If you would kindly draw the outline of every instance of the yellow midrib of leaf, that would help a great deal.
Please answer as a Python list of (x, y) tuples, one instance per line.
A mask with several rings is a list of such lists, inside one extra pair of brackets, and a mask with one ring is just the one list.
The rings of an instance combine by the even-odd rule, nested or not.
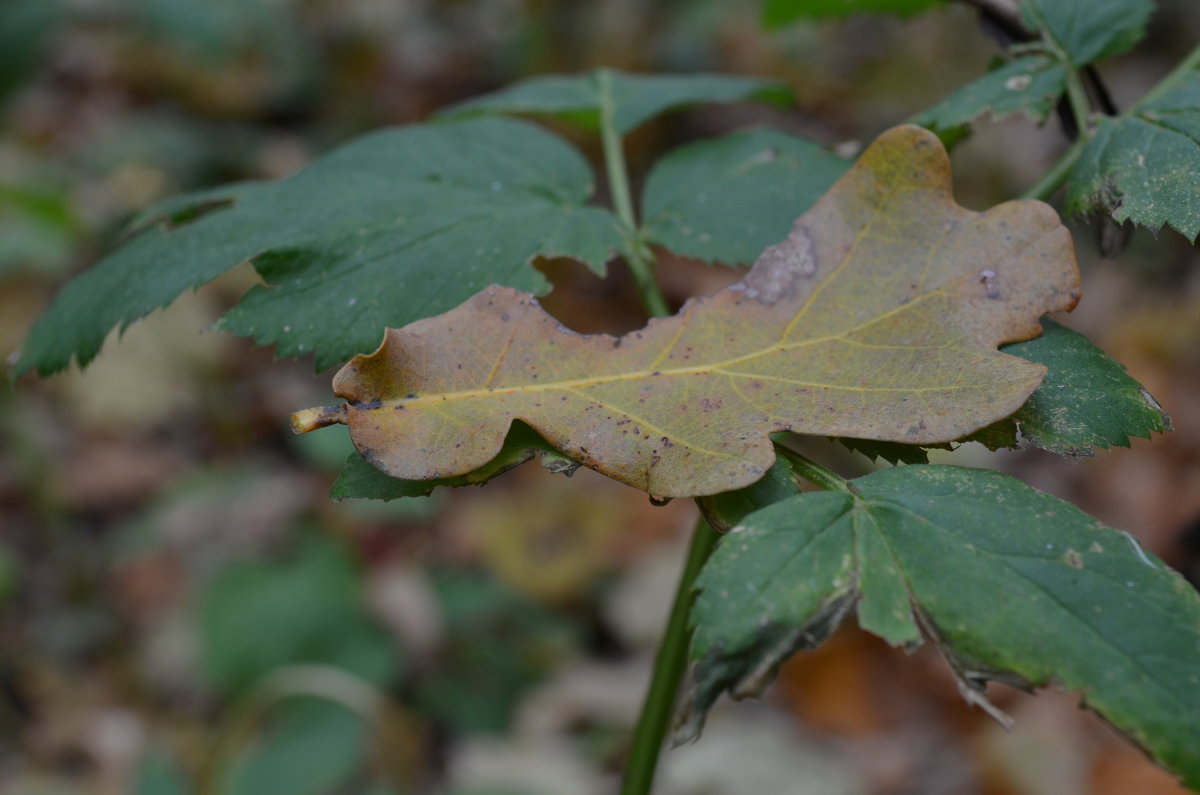
[[(780, 381), (796, 385), (867, 392), (892, 391), (911, 394), (961, 388), (975, 388), (979, 386), (885, 387), (857, 387), (834, 383), (830, 384), (810, 382), (752, 373), (722, 372), (727, 367), (772, 353), (780, 353), (829, 342), (840, 342), (862, 348), (880, 350), (941, 350), (948, 349), (972, 351), (949, 344), (930, 346), (913, 346), (905, 345), (887, 346), (858, 342), (847, 337), (902, 312), (915, 310), (919, 303), (945, 293), (941, 287), (913, 300), (873, 317), (861, 324), (836, 334), (789, 343), (782, 343), (715, 363), (667, 369), (645, 369), (601, 377), (592, 377), (507, 387), (492, 387), (436, 393), (383, 401), (387, 405), (416, 405), (512, 394), (533, 394), (556, 391), (573, 391), (590, 386), (640, 380), (645, 378), (680, 376), (720, 373), (728, 376)], [(661, 361), (686, 330), (687, 324), (681, 323), (679, 332), (655, 361)], [(507, 345), (488, 378), (488, 382), (493, 380), (509, 350)]]

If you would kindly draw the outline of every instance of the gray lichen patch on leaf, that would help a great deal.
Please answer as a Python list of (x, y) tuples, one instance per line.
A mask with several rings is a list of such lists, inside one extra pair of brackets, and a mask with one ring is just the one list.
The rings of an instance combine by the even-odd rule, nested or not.
[(797, 225), (793, 232), (782, 242), (765, 249), (748, 275), (729, 289), (745, 292), (746, 297), (767, 306), (772, 306), (781, 300), (795, 297), (802, 288), (803, 280), (813, 279), (817, 272), (817, 257), (813, 238), (804, 227)]

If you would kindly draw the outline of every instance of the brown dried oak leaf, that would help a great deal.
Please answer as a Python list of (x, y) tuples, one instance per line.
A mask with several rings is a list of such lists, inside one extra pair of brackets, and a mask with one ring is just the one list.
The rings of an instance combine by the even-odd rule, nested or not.
[(1071, 239), (1052, 207), (1030, 200), (1008, 202), (980, 214), (953, 202), (947, 154), (934, 135), (908, 125), (883, 134), (778, 245), (767, 248), (742, 280), (708, 297), (689, 300), (673, 317), (651, 320), (644, 329), (621, 336), (575, 334), (547, 314), (530, 294), (493, 285), (448, 313), (388, 331), (378, 351), (353, 358), (334, 378), (334, 392), (348, 403), (296, 413), (292, 425), (301, 432), (337, 422), (348, 424), (356, 447), (368, 461), (389, 475), (417, 481), (473, 471), (497, 455), (513, 419), (523, 420), (568, 456), (597, 471), (660, 497), (700, 496), (741, 488), (759, 479), (775, 460), (769, 433), (781, 431), (933, 445), (960, 438), (1015, 411), (1042, 381), (1044, 367), (997, 351), (998, 344), (1036, 337), (1043, 313), (1074, 307), (1080, 288)]

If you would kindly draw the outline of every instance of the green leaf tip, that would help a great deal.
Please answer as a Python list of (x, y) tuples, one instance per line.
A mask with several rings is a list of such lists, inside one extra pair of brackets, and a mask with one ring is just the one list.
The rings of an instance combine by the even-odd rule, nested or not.
[(1022, 437), (1038, 447), (1060, 455), (1091, 456), (1094, 448), (1128, 447), (1132, 436), (1148, 438), (1155, 432), (1164, 432), (1172, 429), (1170, 417), (1144, 387), (1129, 375), (1123, 365), (1110, 357), (1081, 334), (1046, 319), (1042, 336), (1028, 341), (1005, 346), (1003, 351), (1046, 366), (1047, 374), (1042, 384), (1012, 418)]
[(1044, 122), (1065, 90), (1067, 70), (1061, 63), (1045, 55), (1038, 54), (1021, 57), (1000, 65), (981, 78), (961, 88), (936, 105), (913, 118), (912, 122), (926, 127), (939, 134), (943, 139), (960, 137), (961, 128), (987, 113), (994, 121), (1019, 112), (1038, 123)]
[(606, 106), (612, 112), (617, 131), (623, 135), (662, 113), (689, 105), (755, 100), (779, 104), (790, 104), (791, 92), (780, 82), (758, 78), (708, 73), (662, 75), (629, 73), (602, 67), (591, 72), (573, 75), (545, 75), (529, 78), (489, 94), (454, 105), (441, 112), (448, 116), (490, 113), (550, 115), (594, 131), (598, 129), (601, 110)]
[(1113, 56), (1131, 49), (1144, 37), (1146, 25), (1154, 9), (1154, 0), (1090, 0), (1086, 2), (1063, 2), (1059, 0), (1022, 0), (1021, 5), (1022, 17), (1026, 27), (1043, 35), (1053, 50), (1075, 68), (1080, 68), (1096, 60)]

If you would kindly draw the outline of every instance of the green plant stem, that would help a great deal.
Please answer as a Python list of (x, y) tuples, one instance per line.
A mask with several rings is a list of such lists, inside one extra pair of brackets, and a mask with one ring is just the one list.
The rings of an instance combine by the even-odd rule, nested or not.
[[(695, 579), (715, 544), (718, 535), (701, 518), (693, 533), (684, 568), (676, 592), (664, 636), (654, 663), (651, 680), (635, 730), (621, 791), (622, 795), (649, 795), (662, 746), (669, 726), (679, 685), (686, 667), (690, 635), (688, 621)], [(651, 317), (664, 317), (671, 314), (668, 304), (654, 279), (651, 253), (639, 236), (620, 133), (616, 125), (610, 71), (601, 68), (596, 75), (601, 99), (600, 128), (606, 172), (614, 208), (625, 233), (626, 260), (644, 306)]]
[(1073, 144), (1051, 167), (1039, 180), (1022, 194), (1020, 198), (1031, 199), (1048, 200), (1067, 178), (1083, 150), (1086, 140), (1082, 138)]
[(1086, 68), (1086, 64), (1076, 67), (1073, 63), (1068, 52), (1052, 34), (1050, 26), (1035, 4), (1031, 4), (1027, 8), (1037, 26), (1041, 40), (1041, 45), (1064, 67), (1066, 74), (1065, 86), (1066, 98), (1077, 128), (1079, 140), (1087, 140), (1092, 134), (1091, 118), (1092, 112), (1091, 104), (1080, 74), (1080, 69)]
[(776, 452), (787, 459), (793, 471), (820, 488), (833, 491), (854, 492), (854, 488), (848, 480), (797, 452), (780, 444), (776, 444)]
[(687, 665), (687, 655), (691, 633), (689, 618), (695, 580), (715, 545), (718, 534), (701, 518), (696, 524), (689, 547), (684, 568), (677, 587), (666, 630), (655, 661), (651, 680), (636, 727), (620, 795), (649, 795), (661, 749), (672, 717), (677, 692)]
[(1132, 114), (1145, 105), (1155, 100), (1173, 87), (1176, 83), (1190, 72), (1200, 68), (1200, 44), (1192, 50), (1178, 63), (1176, 67), (1122, 115), (1127, 116)]
[(626, 258), (637, 289), (647, 312), (653, 317), (663, 317), (672, 314), (654, 278), (652, 264), (653, 259), (644, 243), (639, 237), (620, 133), (616, 125), (610, 70), (600, 69), (596, 76), (600, 98), (600, 129), (606, 172), (614, 208), (623, 228), (626, 241)]

